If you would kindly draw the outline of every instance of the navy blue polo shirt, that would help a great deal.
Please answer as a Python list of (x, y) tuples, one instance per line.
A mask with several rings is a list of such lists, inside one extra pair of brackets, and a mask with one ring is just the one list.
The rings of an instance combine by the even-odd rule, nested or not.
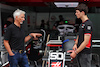
[(11, 49), (16, 50), (24, 50), (24, 42), (25, 36), (24, 32), (22, 28), (20, 28), (14, 24), (12, 24), (9, 26), (8, 27), (4, 36), (4, 40), (8, 40), (9, 42), (9, 46), (10, 44)]
[(84, 35), (86, 34), (90, 34), (91, 36), (89, 41), (85, 48), (79, 53), (87, 53), (85, 54), (89, 53), (87, 54), (91, 53), (91, 49), (92, 41), (92, 36), (93, 26), (91, 21), (89, 20), (84, 21), (86, 22), (81, 23), (79, 27), (79, 31), (78, 36), (79, 34), (78, 45), (77, 44), (78, 48), (84, 40)]

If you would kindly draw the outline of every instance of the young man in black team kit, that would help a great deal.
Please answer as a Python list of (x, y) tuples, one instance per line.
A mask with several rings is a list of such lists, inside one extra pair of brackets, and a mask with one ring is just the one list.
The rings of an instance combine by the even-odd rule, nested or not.
[(80, 65), (80, 67), (91, 67), (91, 58), (92, 60), (91, 51), (91, 46), (92, 42), (91, 44), (92, 40), (91, 37), (92, 39), (92, 32), (93, 28), (92, 23), (87, 16), (88, 8), (85, 4), (79, 4), (76, 8), (76, 13), (74, 14), (78, 17), (76, 18), (80, 18), (82, 21), (82, 22), (79, 27), (79, 35), (78, 33), (77, 38), (73, 47), (73, 50), (70, 56), (73, 58), (75, 58), (77, 54), (77, 57)]
[(25, 50), (24, 43), (30, 40), (32, 36), (33, 37), (35, 38), (33, 39), (37, 39), (36, 36), (42, 36), (42, 34), (36, 33), (31, 33), (27, 36), (25, 38), (25, 33), (21, 26), (21, 24), (23, 24), (24, 19), (25, 21), (25, 12), (21, 10), (17, 9), (13, 14), (14, 18), (14, 23), (9, 26), (8, 27), (5, 33), (4, 40), (4, 45), (8, 52), (9, 53), (8, 58), (10, 65), (10, 67), (18, 67), (18, 65), (21, 67), (29, 67), (28, 62), (27, 56), (26, 55), (24, 51)]

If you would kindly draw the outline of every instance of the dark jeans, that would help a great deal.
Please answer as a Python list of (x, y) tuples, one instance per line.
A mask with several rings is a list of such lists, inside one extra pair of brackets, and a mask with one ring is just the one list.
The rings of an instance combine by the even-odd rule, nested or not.
[(81, 67), (91, 67), (92, 54), (81, 54), (77, 56), (80, 66)]
[(18, 65), (21, 67), (29, 67), (28, 63), (28, 59), (26, 55), (27, 54), (23, 52), (23, 53), (16, 52), (12, 52), (16, 55), (12, 56), (9, 56), (8, 54), (8, 58), (10, 65), (10, 67), (18, 67)]

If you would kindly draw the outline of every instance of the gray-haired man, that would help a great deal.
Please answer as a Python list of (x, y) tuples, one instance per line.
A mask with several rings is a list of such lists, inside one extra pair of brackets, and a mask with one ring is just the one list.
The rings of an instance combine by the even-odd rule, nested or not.
[(28, 62), (28, 60), (25, 53), (24, 52), (25, 48), (24, 50), (24, 43), (28, 41), (28, 39), (29, 41), (31, 37), (37, 38), (35, 37), (38, 36), (42, 36), (42, 34), (36, 33), (31, 33), (27, 36), (25, 38), (25, 35), (23, 29), (21, 28), (21, 24), (23, 24), (23, 22), (25, 19), (25, 12), (21, 10), (17, 9), (13, 14), (14, 18), (14, 23), (12, 24), (8, 27), (4, 37), (4, 45), (8, 52), (9, 53), (8, 58), (10, 65), (10, 67), (17, 67), (19, 65), (21, 67), (29, 67)]

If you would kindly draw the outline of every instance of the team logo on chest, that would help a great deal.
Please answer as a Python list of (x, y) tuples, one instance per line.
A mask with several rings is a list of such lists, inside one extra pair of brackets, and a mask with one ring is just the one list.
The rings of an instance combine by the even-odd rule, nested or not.
[(83, 25), (80, 27), (84, 28), (85, 26), (85, 24), (81, 24)]

